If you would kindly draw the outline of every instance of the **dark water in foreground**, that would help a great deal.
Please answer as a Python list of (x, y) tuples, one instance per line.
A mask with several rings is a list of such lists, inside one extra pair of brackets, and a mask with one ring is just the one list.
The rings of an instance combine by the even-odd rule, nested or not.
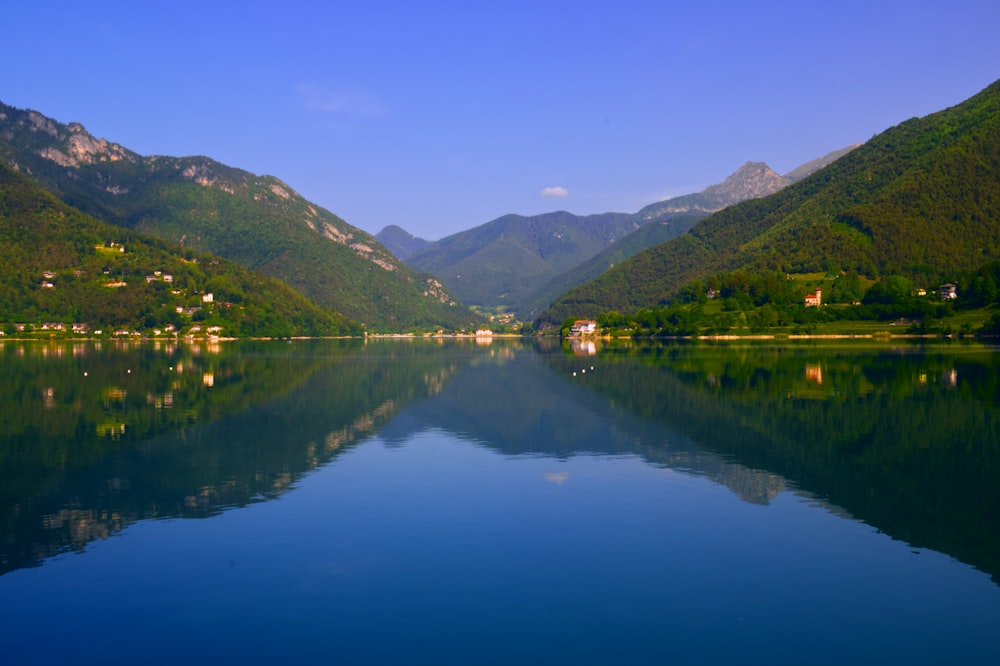
[(0, 342), (0, 663), (668, 664), (1000, 663), (1000, 356), (994, 348), (969, 345), (648, 345), (593, 349), (501, 342), (388, 341), (259, 343), (171, 347)]

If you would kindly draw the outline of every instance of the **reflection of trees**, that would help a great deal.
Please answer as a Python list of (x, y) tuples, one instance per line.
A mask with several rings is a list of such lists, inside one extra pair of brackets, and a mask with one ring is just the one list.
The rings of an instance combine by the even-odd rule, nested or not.
[[(705, 345), (679, 344), (642, 347), (618, 353), (610, 348), (597, 358), (597, 370), (576, 381), (633, 413), (685, 432), (701, 445), (750, 468), (771, 470), (908, 544), (946, 552), (997, 576), (1000, 572), (1000, 476), (1000, 419), (997, 362), (992, 351), (974, 347), (915, 347), (871, 349), (854, 346), (714, 347)], [(822, 385), (816, 382), (817, 367), (822, 371)], [(568, 369), (573, 362), (558, 361)]]
[[(189, 350), (157, 353), (146, 348), (94, 350), (75, 359), (91, 368), (86, 379), (78, 368), (66, 368), (72, 357), (41, 355), (31, 344), (10, 355), (23, 362), (3, 365), (5, 397), (22, 396), (21, 402), (5, 399), (0, 439), (3, 537), (0, 548), (0, 572), (34, 564), (58, 552), (82, 549), (89, 541), (113, 534), (136, 520), (165, 517), (203, 517), (282, 494), (306, 473), (381, 429), (406, 404), (439, 392), (455, 369), (458, 358), (442, 347), (328, 342), (289, 345), (278, 343), (224, 345), (217, 355), (200, 355)], [(103, 386), (112, 379), (122, 382), (108, 402), (100, 391), (90, 397), (87, 380)], [(122, 435), (99, 434), (99, 427), (109, 414), (126, 425)], [(45, 407), (48, 394), (36, 386), (53, 386), (58, 408)], [(206, 368), (212, 369), (215, 384), (209, 388), (202, 379)], [(28, 415), (6, 417), (19, 403)], [(60, 410), (70, 412), (75, 418), (60, 418)], [(169, 406), (162, 396), (173, 394)]]
[[(1000, 571), (998, 455), (998, 372), (992, 355), (972, 348), (912, 348), (878, 351), (841, 348), (663, 345), (606, 346), (594, 357), (578, 358), (555, 347), (534, 351), (503, 341), (490, 346), (389, 341), (370, 343), (227, 344), (216, 350), (127, 348), (54, 352), (48, 345), (0, 345), (0, 526), (0, 572), (24, 566), (117, 532), (136, 520), (160, 517), (199, 517), (279, 496), (310, 471), (376, 433), (390, 443), (404, 441), (414, 431), (434, 426), (512, 455), (540, 454), (557, 458), (580, 454), (640, 455), (650, 463), (705, 476), (727, 486), (746, 501), (765, 504), (791, 482), (899, 539), (948, 553), (996, 575)], [(98, 434), (104, 420), (124, 423), (125, 432)], [(205, 372), (212, 372), (214, 386), (204, 384)], [(585, 361), (588, 372), (572, 375)]]
[(574, 384), (572, 372), (579, 370), (577, 377), (584, 377), (582, 370), (590, 368), (594, 358), (562, 357), (567, 369), (554, 373), (544, 355), (546, 351), (560, 355), (558, 348), (540, 349), (542, 354), (508, 346), (507, 353), (469, 365), (460, 371), (436, 400), (421, 403), (408, 410), (410, 432), (383, 432), (382, 436), (402, 441), (416, 429), (434, 427), (477, 441), (509, 455), (540, 454), (559, 458), (581, 454), (616, 455), (639, 455), (653, 464), (705, 476), (730, 488), (747, 502), (766, 504), (786, 485), (780, 476), (747, 467), (700, 448), (683, 434), (665, 432), (661, 424), (621, 413), (615, 405)]
[(282, 363), (276, 358), (235, 354), (199, 346), (172, 345), (155, 347), (100, 343), (84, 346), (79, 343), (7, 343), (0, 346), (0, 417), (0, 456), (3, 482), (0, 486), (0, 507), (6, 507), (51, 480), (55, 482), (68, 472), (101, 459), (126, 446), (166, 432), (208, 422), (243, 409), (281, 391), (287, 391), (311, 373), (318, 364), (316, 358), (297, 364)]

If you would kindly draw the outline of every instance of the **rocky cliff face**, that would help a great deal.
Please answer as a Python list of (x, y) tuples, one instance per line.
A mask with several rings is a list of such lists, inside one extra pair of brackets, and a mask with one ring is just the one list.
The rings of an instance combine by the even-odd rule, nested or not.
[(788, 184), (784, 178), (775, 172), (765, 163), (748, 161), (721, 183), (707, 188), (702, 192), (703, 196), (716, 202), (720, 208), (747, 200), (762, 197), (778, 191)]

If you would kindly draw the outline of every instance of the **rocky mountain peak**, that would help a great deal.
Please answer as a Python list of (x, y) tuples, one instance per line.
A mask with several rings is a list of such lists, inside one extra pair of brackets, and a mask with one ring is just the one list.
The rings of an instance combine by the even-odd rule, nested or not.
[(5, 138), (12, 139), (20, 132), (25, 132), (29, 135), (35, 135), (30, 141), (36, 154), (61, 166), (73, 168), (103, 162), (123, 160), (135, 161), (135, 155), (118, 144), (96, 138), (87, 132), (83, 125), (75, 122), (68, 125), (61, 124), (33, 110), (20, 110), (0, 104), (0, 119), (5, 127)]
[(778, 191), (787, 185), (787, 181), (769, 167), (766, 163), (748, 161), (721, 183), (707, 188), (702, 193), (716, 199), (724, 206), (730, 205), (750, 199), (762, 197)]

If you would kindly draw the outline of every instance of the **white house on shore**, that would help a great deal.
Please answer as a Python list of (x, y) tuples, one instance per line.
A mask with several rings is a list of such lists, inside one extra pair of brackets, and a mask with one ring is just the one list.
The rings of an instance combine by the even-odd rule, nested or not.
[(597, 322), (594, 320), (575, 320), (571, 327), (571, 335), (586, 335), (595, 333), (597, 329)]
[(955, 284), (951, 283), (944, 283), (939, 288), (939, 294), (942, 300), (950, 300), (957, 299), (957, 288)]

